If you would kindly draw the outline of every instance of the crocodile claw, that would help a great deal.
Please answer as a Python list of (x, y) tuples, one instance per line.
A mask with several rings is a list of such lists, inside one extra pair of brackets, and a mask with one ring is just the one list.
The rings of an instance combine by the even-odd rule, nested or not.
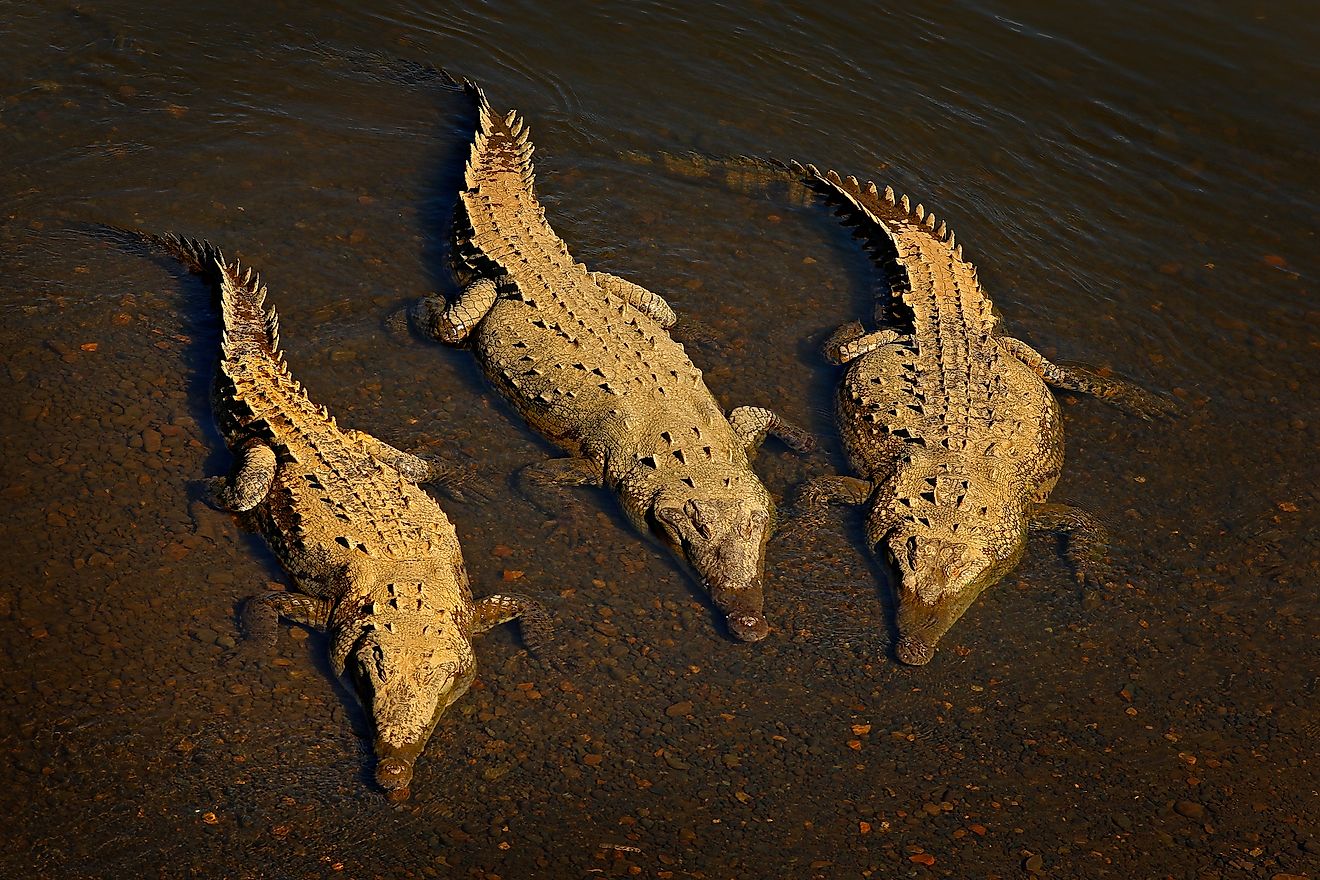
[(426, 483), (434, 487), (447, 498), (459, 503), (488, 503), (495, 494), (494, 486), (473, 466), (454, 466), (437, 457), (429, 455), (418, 455), (432, 467), (431, 474), (426, 478)]

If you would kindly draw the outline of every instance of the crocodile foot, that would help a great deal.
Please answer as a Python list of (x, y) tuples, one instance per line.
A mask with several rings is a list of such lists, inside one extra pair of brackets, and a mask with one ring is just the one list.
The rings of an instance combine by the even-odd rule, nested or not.
[(1155, 421), (1176, 417), (1182, 414), (1182, 408), (1176, 400), (1147, 390), (1134, 383), (1105, 374), (1093, 367), (1073, 362), (1059, 364), (1078, 386), (1072, 390), (1092, 395), (1117, 408), (1147, 421)]
[(418, 453), (418, 457), (432, 468), (423, 483), (434, 488), (447, 498), (458, 503), (484, 503), (490, 501), (496, 492), (493, 484), (482, 475), (475, 464), (457, 466), (449, 463), (437, 456)]

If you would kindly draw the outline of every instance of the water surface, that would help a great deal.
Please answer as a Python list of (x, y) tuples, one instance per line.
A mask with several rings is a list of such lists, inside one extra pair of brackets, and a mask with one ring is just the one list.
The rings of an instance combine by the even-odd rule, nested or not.
[[(1010, 877), (1236, 877), (1317, 876), (1317, 491), (1317, 72), (1318, 16), (1301, 3), (758, 3), (389, 5), (204, 2), (153, 9), (109, 1), (10, 7), (0, 96), (5, 404), (0, 631), (8, 698), (0, 729), (7, 874), (44, 877)], [(580, 259), (655, 289), (715, 336), (691, 351), (725, 406), (771, 403), (822, 436), (824, 453), (803, 459), (769, 443), (756, 465), (774, 492), (843, 465), (828, 413), (835, 374), (816, 352), (826, 332), (865, 311), (875, 273), (827, 210), (627, 158), (688, 150), (797, 157), (907, 189), (954, 227), (1013, 332), (1053, 357), (1101, 363), (1183, 403), (1183, 419), (1148, 425), (1091, 400), (1066, 398), (1068, 461), (1056, 498), (1086, 504), (1114, 533), (1112, 585), (1083, 595), (1049, 539), (1034, 539), (1026, 562), (971, 609), (927, 668), (902, 668), (892, 658), (892, 608), (855, 517), (840, 513), (824, 533), (771, 546), (767, 610), (777, 630), (755, 647), (729, 641), (685, 571), (627, 527), (606, 495), (585, 493), (556, 533), (506, 482), (517, 468), (551, 453), (487, 387), (467, 354), (389, 331), (384, 318), (421, 292), (451, 292), (444, 246), (471, 115), (459, 96), (347, 62), (357, 50), (437, 62), (482, 81), (494, 103), (530, 118), (549, 217)], [(240, 599), (284, 577), (259, 540), (199, 502), (195, 481), (229, 466), (205, 406), (217, 330), (204, 288), (168, 265), (66, 232), (88, 221), (207, 236), (266, 273), (294, 372), (346, 425), (471, 461), (496, 484), (488, 505), (450, 505), (479, 594), (514, 584), (550, 601), (576, 671), (567, 683), (526, 656), (503, 630), (479, 644), (480, 682), (444, 722), (419, 764), (412, 803), (393, 807), (371, 789), (364, 720), (349, 694), (329, 678), (321, 637), (286, 630), (272, 665), (257, 676), (222, 665)]]

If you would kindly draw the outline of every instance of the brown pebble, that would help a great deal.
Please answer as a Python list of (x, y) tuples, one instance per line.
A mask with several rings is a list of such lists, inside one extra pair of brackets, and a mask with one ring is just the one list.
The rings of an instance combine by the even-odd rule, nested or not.
[(693, 701), (685, 700), (673, 704), (666, 708), (665, 712), (666, 716), (673, 718), (691, 715), (694, 709)]
[(1187, 800), (1178, 800), (1174, 806), (1174, 810), (1179, 814), (1187, 818), (1199, 821), (1205, 817), (1205, 808), (1199, 803)]

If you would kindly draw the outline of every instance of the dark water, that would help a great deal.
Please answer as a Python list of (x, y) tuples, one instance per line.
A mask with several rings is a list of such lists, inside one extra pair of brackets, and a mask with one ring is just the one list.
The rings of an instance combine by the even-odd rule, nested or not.
[[(1317, 243), (1320, 15), (1304, 3), (1202, 3), (662, 4), (399, 4), (381, 13), (343, 4), (199, 2), (150, 10), (120, 1), (6, 6), (0, 105), (4, 453), (0, 630), (6, 710), (0, 724), (4, 874), (19, 877), (1016, 877), (1318, 877), (1317, 684)], [(825, 437), (826, 454), (800, 459), (771, 444), (757, 465), (775, 493), (842, 463), (827, 414), (834, 373), (815, 352), (824, 332), (865, 310), (872, 270), (827, 212), (623, 159), (621, 153), (691, 150), (798, 157), (900, 185), (950, 221), (1014, 331), (1052, 356), (1099, 362), (1184, 402), (1184, 419), (1147, 425), (1090, 400), (1067, 400), (1068, 466), (1055, 497), (1087, 504), (1114, 532), (1114, 584), (1083, 596), (1048, 539), (965, 616), (930, 667), (900, 668), (890, 654), (892, 611), (850, 516), (816, 537), (771, 546), (767, 608), (777, 631), (754, 647), (723, 638), (690, 578), (590, 492), (566, 515), (580, 539), (550, 533), (504, 477), (549, 452), (488, 390), (467, 354), (389, 332), (383, 318), (411, 297), (450, 285), (441, 268), (454, 183), (471, 120), (458, 98), (366, 73), (335, 57), (349, 49), (437, 61), (483, 81), (494, 102), (530, 117), (550, 217), (581, 260), (652, 287), (716, 333), (693, 354), (724, 404), (771, 403)], [(439, 729), (419, 766), (412, 803), (392, 807), (370, 788), (362, 714), (327, 672), (323, 640), (293, 630), (259, 679), (221, 665), (239, 599), (283, 577), (259, 541), (198, 502), (194, 481), (228, 466), (206, 412), (205, 387), (218, 332), (203, 289), (159, 263), (64, 231), (86, 220), (206, 235), (264, 270), (280, 310), (292, 369), (339, 418), (403, 446), (468, 457), (497, 483), (487, 506), (451, 505), (479, 593), (511, 580), (551, 601), (576, 673), (563, 685), (500, 631), (480, 643), (480, 682)]]

